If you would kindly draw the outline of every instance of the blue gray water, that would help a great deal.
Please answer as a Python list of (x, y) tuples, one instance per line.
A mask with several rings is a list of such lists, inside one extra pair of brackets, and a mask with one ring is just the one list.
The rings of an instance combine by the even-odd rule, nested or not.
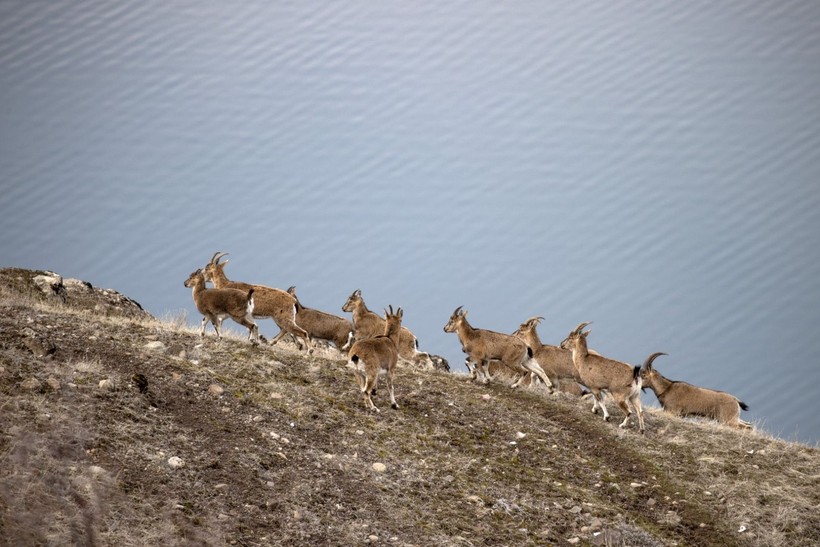
[[(732, 392), (752, 406), (743, 416), (774, 435), (816, 444), (820, 439), (816, 399), (820, 349), (820, 2), (742, 2), (331, 2), (54, 1), (4, 0), (0, 11), (0, 265), (50, 269), (128, 294), (157, 316), (187, 311), (190, 323), (199, 321), (183, 279), (218, 250), (230, 252), (229, 276), (284, 288), (295, 284), (305, 305), (337, 313), (351, 291), (360, 287), (369, 307), (404, 306), (406, 324), (418, 335), (422, 348), (461, 366), (460, 344), (441, 329), (455, 307), (463, 304), (475, 326), (510, 332), (529, 316), (543, 315), (542, 340), (557, 343), (580, 321), (593, 321), (590, 344), (605, 355), (638, 364), (654, 350), (670, 353), (655, 364), (668, 377)], [(261, 331), (269, 337), (276, 329), (270, 321)]]

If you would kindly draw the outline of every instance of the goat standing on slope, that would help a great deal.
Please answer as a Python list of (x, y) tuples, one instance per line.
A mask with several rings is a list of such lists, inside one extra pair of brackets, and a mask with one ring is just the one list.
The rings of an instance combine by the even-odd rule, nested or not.
[(591, 323), (581, 323), (561, 344), (560, 348), (571, 349), (573, 361), (581, 379), (581, 383), (591, 390), (594, 398), (593, 414), (599, 406), (603, 410), (604, 420), (608, 421), (609, 414), (602, 400), (602, 392), (607, 390), (627, 416), (618, 427), (623, 428), (628, 425), (629, 418), (634, 411), (637, 415), (640, 433), (644, 433), (645, 429), (640, 398), (642, 383), (640, 373), (641, 367), (606, 358), (589, 352), (586, 339), (590, 331), (582, 332), (585, 327)]
[(385, 310), (386, 320), (384, 333), (379, 336), (356, 341), (349, 350), (349, 360), (348, 365), (355, 367), (356, 379), (362, 393), (366, 408), (379, 411), (372, 401), (371, 396), (375, 391), (378, 380), (379, 373), (384, 370), (392, 408), (398, 409), (399, 407), (395, 399), (393, 381), (394, 374), (398, 360), (398, 345), (403, 311), (400, 307), (394, 315), (391, 305), (389, 312)]
[(313, 352), (308, 333), (295, 322), (296, 312), (296, 298), (282, 290), (265, 286), (232, 281), (228, 279), (224, 272), (224, 268), (230, 260), (219, 262), (227, 253), (216, 252), (204, 270), (206, 280), (211, 281), (216, 288), (234, 288), (246, 291), (253, 287), (255, 300), (254, 317), (259, 318), (272, 318), (281, 330), (271, 341), (271, 345), (276, 344), (287, 332), (295, 338), (304, 340), (309, 353)]
[(296, 323), (306, 331), (313, 340), (318, 339), (333, 343), (340, 352), (349, 345), (353, 335), (353, 325), (350, 320), (315, 309), (304, 307), (297, 296), (295, 286), (290, 286), (287, 291), (296, 299)]
[[(357, 288), (348, 298), (342, 308), (343, 311), (353, 313), (352, 317), (354, 329), (354, 339), (358, 341), (382, 335), (385, 331), (385, 319), (368, 309), (363, 299), (361, 290)], [(401, 327), (397, 346), (400, 358), (415, 364), (421, 364), (426, 362), (432, 365), (432, 361), (427, 353), (418, 351), (418, 340), (407, 327)]]
[(669, 380), (654, 369), (652, 363), (658, 356), (667, 354), (659, 352), (651, 355), (647, 358), (641, 370), (641, 377), (644, 383), (643, 389), (649, 388), (654, 392), (664, 411), (668, 412), (681, 417), (690, 416), (697, 416), (712, 419), (724, 424), (743, 429), (753, 428), (751, 424), (739, 418), (740, 410), (748, 410), (748, 406), (736, 397), (728, 393), (692, 385), (685, 382)]
[[(544, 317), (531, 317), (519, 326), (519, 328), (512, 334), (524, 341), (527, 345), (533, 349), (534, 357), (547, 375), (562, 391), (580, 396), (586, 393), (580, 385), (581, 381), (580, 376), (573, 363), (571, 351), (555, 346), (542, 343), (536, 329)], [(594, 353), (591, 349), (589, 353)]]
[(203, 338), (207, 324), (211, 322), (218, 338), (221, 339), (220, 325), (224, 317), (230, 317), (236, 322), (249, 329), (249, 339), (255, 346), (258, 342), (258, 328), (253, 319), (252, 313), (254, 308), (253, 287), (246, 291), (231, 288), (219, 289), (212, 289), (206, 288), (205, 276), (200, 268), (192, 273), (184, 283), (185, 287), (192, 288), (192, 296), (198, 311), (203, 314), (200, 334)]
[(517, 388), (529, 373), (533, 373), (539, 377), (548, 388), (552, 388), (552, 383), (543, 370), (537, 360), (533, 359), (533, 350), (524, 342), (514, 336), (484, 329), (473, 328), (467, 321), (467, 313), (460, 305), (453, 313), (444, 328), (445, 332), (457, 334), (462, 346), (463, 352), (467, 354), (466, 362), (471, 369), (470, 364), (474, 364), (484, 376), (484, 383), (490, 380), (489, 369), (490, 360), (498, 360), (505, 366), (518, 372), (520, 376), (510, 387)]

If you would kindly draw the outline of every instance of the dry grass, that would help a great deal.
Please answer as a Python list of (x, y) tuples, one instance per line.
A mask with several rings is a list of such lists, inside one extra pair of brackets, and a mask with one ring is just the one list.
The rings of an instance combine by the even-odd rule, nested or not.
[[(397, 379), (398, 412), (390, 410), (383, 387), (373, 399), (384, 410), (378, 415), (365, 410), (344, 359), (336, 353), (308, 356), (288, 347), (251, 347), (242, 336), (228, 336), (218, 343), (210, 330), (204, 341), (179, 318), (137, 321), (78, 310), (26, 296), (4, 297), (0, 303), (0, 522), (0, 544), (167, 545), (350, 545), (370, 543), (397, 545), (559, 545), (577, 537), (581, 545), (757, 545), (820, 544), (819, 449), (753, 432), (739, 432), (709, 423), (678, 419), (649, 408), (646, 437), (590, 414), (590, 403), (565, 394), (548, 395), (540, 389), (511, 390), (500, 383), (477, 387), (463, 375), (401, 367)], [(38, 358), (23, 344), (25, 327), (49, 338), (58, 349), (50, 356)], [(182, 459), (185, 466), (174, 469), (168, 463), (172, 455)], [(148, 342), (163, 342), (164, 351), (147, 349)], [(100, 380), (114, 380), (110, 388), (99, 388)]]

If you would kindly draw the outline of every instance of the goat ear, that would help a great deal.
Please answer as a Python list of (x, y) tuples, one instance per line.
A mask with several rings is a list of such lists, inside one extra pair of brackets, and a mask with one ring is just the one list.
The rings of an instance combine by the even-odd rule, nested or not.
[(591, 333), (591, 329), (581, 333), (584, 338), (587, 338), (590, 333)]

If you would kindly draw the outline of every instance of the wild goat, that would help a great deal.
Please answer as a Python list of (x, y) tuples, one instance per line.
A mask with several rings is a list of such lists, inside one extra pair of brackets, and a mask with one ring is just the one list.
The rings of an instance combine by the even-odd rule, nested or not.
[(371, 396), (375, 391), (379, 374), (383, 370), (386, 374), (386, 380), (392, 408), (399, 409), (394, 393), (393, 378), (398, 360), (398, 347), (403, 311), (400, 307), (394, 315), (391, 305), (389, 312), (385, 309), (386, 320), (383, 334), (375, 337), (355, 341), (349, 351), (349, 365), (354, 365), (357, 382), (361, 391), (366, 408), (379, 411), (372, 401)]
[(304, 307), (297, 296), (295, 286), (290, 286), (287, 291), (296, 299), (296, 323), (306, 331), (311, 338), (332, 342), (340, 352), (349, 345), (353, 335), (353, 325), (350, 320), (315, 309)]
[(654, 369), (652, 363), (659, 356), (668, 354), (661, 352), (651, 354), (641, 368), (641, 377), (644, 383), (643, 389), (649, 388), (654, 392), (663, 409), (668, 412), (678, 416), (697, 416), (712, 419), (727, 425), (743, 429), (750, 429), (753, 425), (739, 418), (740, 410), (748, 410), (748, 406), (737, 398), (729, 393), (696, 386), (680, 381), (669, 380)]
[(573, 362), (579, 374), (582, 383), (592, 392), (594, 399), (592, 411), (596, 413), (598, 406), (602, 409), (605, 421), (609, 420), (609, 414), (602, 400), (602, 391), (607, 391), (627, 416), (618, 427), (625, 428), (633, 411), (637, 414), (640, 432), (644, 433), (645, 429), (640, 398), (642, 383), (639, 366), (634, 367), (625, 363), (590, 353), (587, 344), (587, 337), (590, 331), (582, 332), (585, 327), (591, 323), (582, 323), (561, 343), (560, 348), (571, 349)]
[[(552, 383), (543, 370), (537, 360), (533, 359), (533, 350), (521, 340), (513, 336), (484, 329), (473, 328), (467, 321), (467, 313), (460, 305), (453, 313), (444, 328), (444, 332), (457, 333), (463, 352), (467, 354), (466, 361), (469, 369), (472, 362), (484, 376), (484, 384), (491, 379), (489, 372), (489, 364), (491, 360), (498, 360), (505, 366), (517, 371), (521, 376), (512, 384), (513, 388), (518, 387), (530, 371), (537, 375), (548, 388), (552, 388)], [(474, 373), (473, 378), (477, 379)]]
[[(356, 289), (348, 298), (341, 310), (353, 313), (354, 339), (358, 341), (382, 335), (385, 331), (385, 319), (368, 309), (362, 297), (361, 290)], [(418, 364), (430, 360), (428, 353), (418, 351), (418, 340), (409, 329), (401, 326), (398, 345), (399, 358)]]
[[(542, 343), (536, 329), (544, 317), (532, 317), (520, 325), (513, 335), (521, 339), (533, 350), (535, 358), (551, 381), (558, 386), (561, 391), (578, 395), (583, 395), (584, 391), (579, 384), (581, 380), (580, 375), (574, 365), (571, 351), (555, 346)], [(529, 381), (533, 379), (532, 373)], [(589, 353), (594, 353), (591, 349)]]
[(270, 345), (276, 344), (287, 332), (296, 338), (304, 340), (306, 346), (311, 353), (312, 347), (307, 332), (295, 322), (296, 314), (296, 298), (282, 290), (260, 285), (230, 281), (224, 273), (224, 267), (228, 264), (229, 260), (220, 263), (219, 260), (228, 253), (216, 252), (204, 270), (206, 280), (211, 281), (216, 288), (233, 288), (245, 291), (254, 288), (255, 306), (253, 312), (254, 317), (262, 319), (271, 317), (280, 329), (279, 333), (271, 340)]
[(252, 313), (254, 309), (254, 289), (250, 288), (246, 291), (232, 288), (214, 289), (206, 288), (205, 277), (201, 269), (196, 269), (184, 283), (185, 287), (192, 288), (192, 296), (198, 311), (203, 314), (201, 325), (200, 336), (203, 338), (208, 321), (212, 322), (217, 338), (221, 338), (220, 326), (224, 317), (230, 317), (236, 322), (249, 329), (249, 339), (255, 346), (258, 342), (258, 328), (253, 319)]

